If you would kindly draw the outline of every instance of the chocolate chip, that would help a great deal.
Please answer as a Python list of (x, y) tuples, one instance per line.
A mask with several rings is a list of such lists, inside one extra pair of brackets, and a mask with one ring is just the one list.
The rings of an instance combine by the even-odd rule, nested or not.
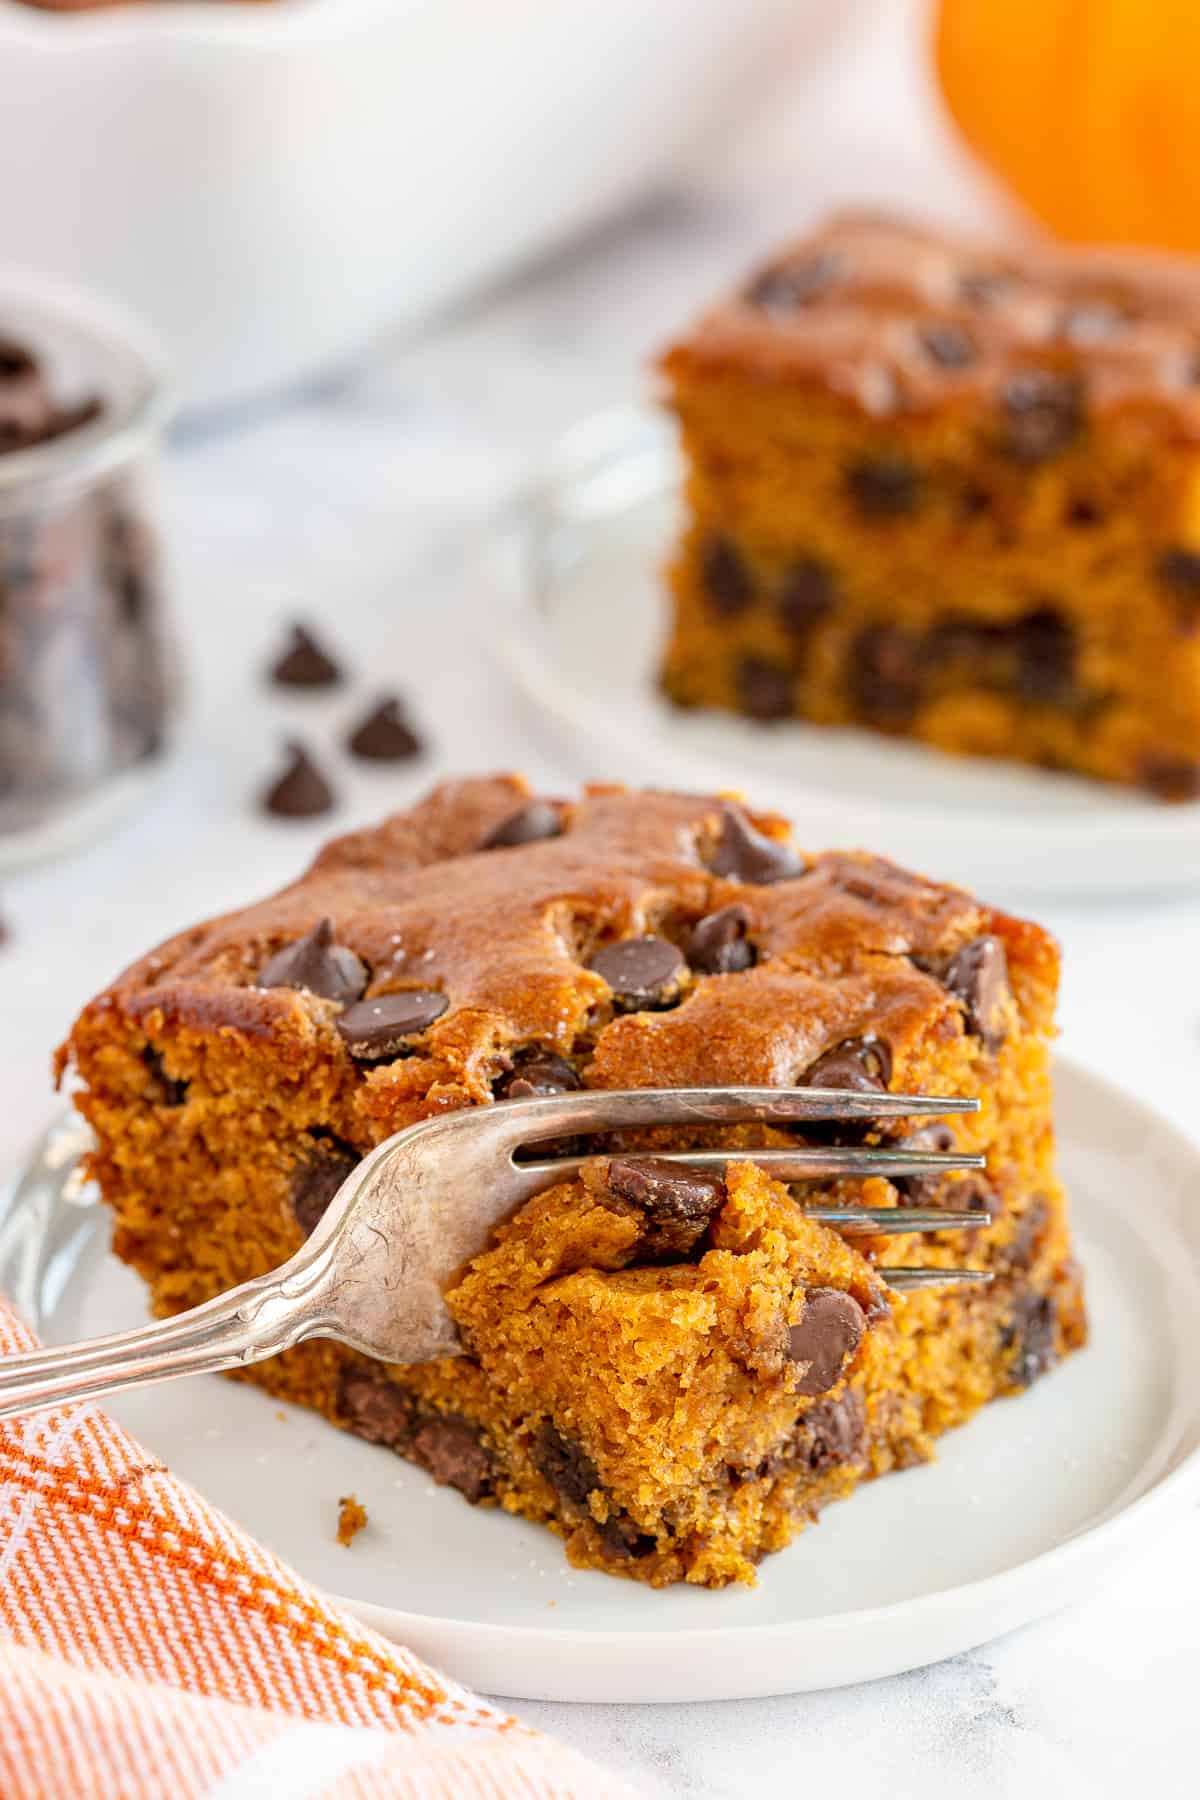
[(789, 1330), (789, 1357), (794, 1362), (805, 1366), (795, 1390), (799, 1395), (812, 1396), (824, 1394), (839, 1380), (848, 1361), (858, 1349), (867, 1329), (864, 1311), (851, 1295), (835, 1288), (815, 1287), (806, 1292), (802, 1319)]
[(390, 696), (382, 699), (348, 736), (346, 747), (351, 754), (363, 760), (388, 762), (409, 760), (420, 755), (424, 748), (422, 741), (403, 716), (401, 705), (397, 697)]
[(755, 591), (752, 577), (736, 548), (728, 539), (719, 536), (708, 539), (701, 552), (701, 572), (703, 584), (714, 609), (721, 617), (732, 618), (744, 612), (752, 603)]
[(415, 1415), (415, 1402), (404, 1390), (379, 1372), (358, 1366), (344, 1368), (339, 1381), (337, 1406), (338, 1416), (351, 1432), (370, 1442), (402, 1452), (412, 1443)]
[(1159, 557), (1156, 566), (1157, 577), (1170, 587), (1175, 588), (1187, 596), (1200, 599), (1200, 553), (1179, 547), (1166, 550)]
[(1172, 802), (1185, 802), (1200, 797), (1200, 763), (1186, 758), (1178, 758), (1156, 753), (1149, 753), (1142, 758), (1138, 770), (1138, 781), (1148, 790), (1162, 800)]
[(412, 1439), (411, 1454), (439, 1484), (453, 1486), (473, 1505), (492, 1492), (495, 1471), (492, 1457), (482, 1440), (480, 1429), (467, 1420), (450, 1415), (430, 1417), (419, 1426)]
[(1074, 690), (1076, 658), (1076, 636), (1073, 624), (1053, 607), (1043, 607), (1022, 617), (1011, 630), (1016, 652), (1015, 688), (1021, 700), (1035, 704), (1062, 704)]
[(293, 687), (314, 688), (335, 686), (343, 677), (339, 667), (310, 632), (303, 625), (295, 624), (291, 629), (290, 638), (287, 646), (270, 668), (270, 677), (276, 684)]
[[(955, 1141), (953, 1132), (945, 1123), (934, 1122), (909, 1132), (895, 1143), (895, 1148), (923, 1154), (929, 1152), (945, 1153), (953, 1149)], [(929, 1206), (936, 1201), (944, 1176), (927, 1174), (896, 1177), (893, 1183), (899, 1195), (901, 1206)]]
[(853, 1388), (847, 1388), (840, 1396), (819, 1401), (806, 1410), (799, 1418), (793, 1452), (796, 1459), (813, 1473), (818, 1474), (851, 1461), (862, 1453), (866, 1436), (866, 1412), (862, 1396)]
[(147, 1046), (141, 1051), (141, 1060), (152, 1078), (155, 1090), (154, 1103), (171, 1107), (177, 1107), (185, 1103), (188, 1087), (187, 1081), (171, 1077), (167, 1074), (161, 1053), (155, 1047)]
[(848, 681), (852, 703), (861, 716), (875, 724), (896, 727), (907, 723), (921, 701), (921, 647), (899, 627), (873, 626), (860, 631), (851, 644), (848, 657)]
[(1155, 569), (1158, 580), (1167, 588), (1176, 610), (1179, 627), (1184, 632), (1194, 631), (1200, 622), (1200, 553), (1181, 548), (1173, 548), (1165, 551), (1158, 558)]
[(314, 1230), (341, 1186), (358, 1165), (359, 1159), (356, 1155), (335, 1153), (330, 1155), (320, 1154), (302, 1161), (294, 1171), (290, 1191), (291, 1206), (297, 1221), (307, 1236)]
[(758, 885), (768, 884), (802, 875), (807, 867), (804, 860), (792, 846), (757, 830), (740, 807), (728, 802), (722, 807), (722, 825), (707, 864), (714, 874)]
[(651, 1535), (643, 1533), (624, 1510), (612, 1511), (603, 1525), (597, 1525), (596, 1529), (602, 1542), (611, 1554), (622, 1559), (640, 1560), (652, 1553), (656, 1547), (656, 1539)]
[(361, 1061), (376, 1061), (393, 1056), (403, 1048), (406, 1039), (423, 1031), (446, 1011), (449, 1003), (445, 994), (433, 990), (411, 989), (384, 994), (348, 1007), (335, 1021), (337, 1030), (353, 1057)]
[(334, 804), (334, 791), (301, 744), (293, 741), (287, 747), (289, 762), (284, 771), (266, 791), (262, 799), (263, 809), (276, 816), (290, 818), (304, 818), (318, 816), (331, 810)]
[(515, 1067), (500, 1078), (495, 1089), (497, 1100), (552, 1096), (579, 1090), (582, 1086), (581, 1079), (572, 1064), (561, 1057), (548, 1053), (529, 1056), (519, 1061)]
[(830, 286), (842, 274), (843, 265), (842, 258), (832, 252), (817, 252), (798, 261), (773, 265), (756, 276), (744, 291), (744, 297), (749, 304), (772, 313), (787, 313), (809, 303)]
[(1001, 1346), (1012, 1353), (1008, 1366), (1009, 1379), (1014, 1387), (1026, 1388), (1054, 1367), (1057, 1360), (1055, 1346), (1057, 1310), (1054, 1298), (1026, 1288), (1015, 1300), (1010, 1319), (1001, 1332)]
[(688, 960), (693, 969), (706, 974), (726, 974), (744, 971), (756, 962), (756, 952), (746, 935), (750, 918), (744, 906), (735, 902), (700, 919), (692, 929), (687, 946)]
[(531, 1448), (531, 1459), (537, 1469), (558, 1493), (575, 1506), (585, 1509), (591, 1492), (604, 1489), (595, 1465), (576, 1442), (563, 1436), (548, 1419), (542, 1424)]
[(1069, 501), (1064, 514), (1065, 521), (1071, 527), (1077, 529), (1089, 529), (1104, 522), (1104, 513), (1101, 507), (1094, 501), (1085, 496), (1076, 496)]
[(563, 831), (563, 819), (560, 807), (541, 799), (531, 801), (504, 819), (482, 839), (479, 848), (483, 850), (505, 847), (515, 847), (558, 837)]
[(1012, 1238), (1002, 1253), (1006, 1263), (1012, 1270), (1027, 1271), (1036, 1260), (1047, 1231), (1050, 1216), (1048, 1204), (1044, 1196), (1034, 1196), (1017, 1220)]
[(654, 1158), (623, 1158), (610, 1161), (606, 1183), (611, 1194), (637, 1207), (648, 1221), (638, 1248), (646, 1258), (679, 1258), (687, 1255), (703, 1235), (726, 1197), (723, 1178)]
[(805, 638), (816, 623), (830, 611), (834, 603), (834, 579), (829, 565), (815, 558), (807, 557), (796, 560), (787, 571), (778, 595), (778, 608), (781, 620), (787, 630), (798, 638)]
[(738, 665), (737, 684), (741, 709), (750, 717), (762, 722), (773, 722), (793, 716), (794, 710), (793, 674), (777, 662), (754, 654), (744, 657)]
[(826, 1052), (811, 1065), (801, 1079), (801, 1086), (867, 1093), (887, 1091), (892, 1072), (893, 1060), (889, 1045), (880, 1038), (857, 1037), (845, 1040)]
[(1003, 444), (1009, 455), (1021, 463), (1037, 464), (1060, 453), (1079, 435), (1083, 420), (1082, 390), (1078, 379), (1043, 370), (1027, 370), (1012, 377), (1005, 383), (1000, 396), (1004, 421)]
[(621, 1011), (664, 1008), (671, 1005), (679, 995), (681, 977), (687, 966), (684, 957), (673, 943), (656, 936), (645, 936), (620, 941), (602, 948), (587, 966), (609, 984), (614, 1010)]
[(994, 936), (984, 935), (966, 944), (949, 960), (943, 979), (945, 987), (961, 1001), (964, 1008), (966, 1029), (981, 1040), (985, 1048), (993, 1052), (1000, 1047), (1006, 1035), (1005, 1008), (1011, 993), (1008, 979), (1007, 958), (1003, 943)]
[(997, 271), (968, 271), (959, 276), (958, 289), (962, 298), (975, 305), (990, 306), (1005, 297), (1015, 286), (1013, 276)]
[(924, 326), (918, 333), (919, 343), (930, 359), (941, 367), (954, 369), (970, 366), (977, 358), (977, 348), (970, 334), (962, 327), (949, 323)]
[(846, 472), (846, 484), (852, 499), (861, 513), (870, 518), (895, 518), (909, 515), (914, 512), (920, 499), (921, 479), (918, 471), (909, 460), (897, 454), (857, 461)]
[(368, 969), (352, 950), (335, 942), (333, 922), (326, 917), (303, 936), (284, 948), (269, 960), (259, 973), (255, 985), (262, 989), (281, 988), (301, 990), (342, 1003), (358, 1000), (368, 986)]

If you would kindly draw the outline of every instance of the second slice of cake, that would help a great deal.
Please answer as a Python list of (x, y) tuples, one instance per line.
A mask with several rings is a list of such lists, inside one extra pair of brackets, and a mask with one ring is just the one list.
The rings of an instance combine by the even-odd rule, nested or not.
[(1012, 758), (1142, 787), (1169, 801), (1200, 794), (1200, 274), (1146, 258), (1032, 251), (1018, 259), (872, 215), (840, 218), (781, 254), (679, 340), (662, 360), (686, 456), (688, 524), (671, 569), (674, 615), (662, 684), (678, 705), (729, 708), (759, 720), (859, 725), (959, 752)]

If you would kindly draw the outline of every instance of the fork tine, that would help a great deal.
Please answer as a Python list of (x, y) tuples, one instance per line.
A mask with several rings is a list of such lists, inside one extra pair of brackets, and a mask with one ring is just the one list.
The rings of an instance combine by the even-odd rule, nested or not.
[(885, 1236), (986, 1227), (992, 1220), (991, 1212), (983, 1210), (957, 1211), (937, 1208), (917, 1209), (894, 1208), (886, 1209), (819, 1207), (804, 1209), (806, 1217), (830, 1226), (847, 1236)]
[(881, 1267), (876, 1270), (886, 1285), (896, 1291), (909, 1291), (926, 1288), (955, 1286), (971, 1284), (983, 1285), (991, 1282), (993, 1277), (990, 1272), (970, 1269), (944, 1268)]
[(514, 1142), (537, 1141), (578, 1132), (599, 1132), (644, 1126), (725, 1124), (747, 1122), (782, 1123), (808, 1119), (841, 1120), (942, 1116), (978, 1112), (980, 1103), (974, 1099), (855, 1092), (822, 1088), (700, 1087), (663, 1089), (593, 1090), (502, 1102), (504, 1118)]
[[(754, 1164), (779, 1181), (789, 1182), (840, 1176), (880, 1176), (886, 1178), (917, 1175), (935, 1175), (986, 1168), (986, 1158), (976, 1155), (838, 1146), (825, 1148), (714, 1150), (710, 1151), (646, 1152), (656, 1160), (699, 1170), (722, 1170), (734, 1164)], [(592, 1156), (523, 1161), (519, 1166), (523, 1174), (544, 1179), (547, 1184), (570, 1177), (601, 1158)]]

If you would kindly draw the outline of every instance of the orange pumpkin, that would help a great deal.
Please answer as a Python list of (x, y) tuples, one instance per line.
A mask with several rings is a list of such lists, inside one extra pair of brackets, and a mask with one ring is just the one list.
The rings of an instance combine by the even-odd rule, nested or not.
[(936, 67), (949, 110), (974, 151), (1052, 230), (1069, 239), (1200, 251), (1200, 131), (1197, 127), (1197, 97), (1200, 92), (1200, 7), (1195, 0), (939, 0), (935, 31)]

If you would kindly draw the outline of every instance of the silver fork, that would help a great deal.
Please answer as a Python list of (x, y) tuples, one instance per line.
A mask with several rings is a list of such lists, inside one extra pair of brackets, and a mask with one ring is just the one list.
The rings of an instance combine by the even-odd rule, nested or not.
[[(286, 1264), (187, 1312), (124, 1333), (3, 1359), (0, 1363), (0, 1418), (191, 1374), (225, 1371), (256, 1363), (312, 1337), (329, 1337), (384, 1362), (414, 1363), (460, 1354), (463, 1347), (443, 1296), (468, 1263), (486, 1247), (491, 1231), (530, 1197), (600, 1158), (571, 1156), (519, 1161), (517, 1153), (529, 1145), (573, 1135), (646, 1127), (936, 1116), (977, 1111), (977, 1101), (812, 1089), (716, 1088), (574, 1092), (452, 1112), (400, 1131), (367, 1155), (341, 1186), (310, 1238)], [(785, 1183), (840, 1176), (930, 1175), (985, 1167), (982, 1156), (854, 1146), (627, 1153), (707, 1171), (751, 1161)], [(991, 1221), (986, 1210), (813, 1207), (807, 1216), (850, 1234), (881, 1235), (980, 1227)], [(893, 1290), (987, 1280), (987, 1273), (963, 1269), (889, 1268), (879, 1272)]]

